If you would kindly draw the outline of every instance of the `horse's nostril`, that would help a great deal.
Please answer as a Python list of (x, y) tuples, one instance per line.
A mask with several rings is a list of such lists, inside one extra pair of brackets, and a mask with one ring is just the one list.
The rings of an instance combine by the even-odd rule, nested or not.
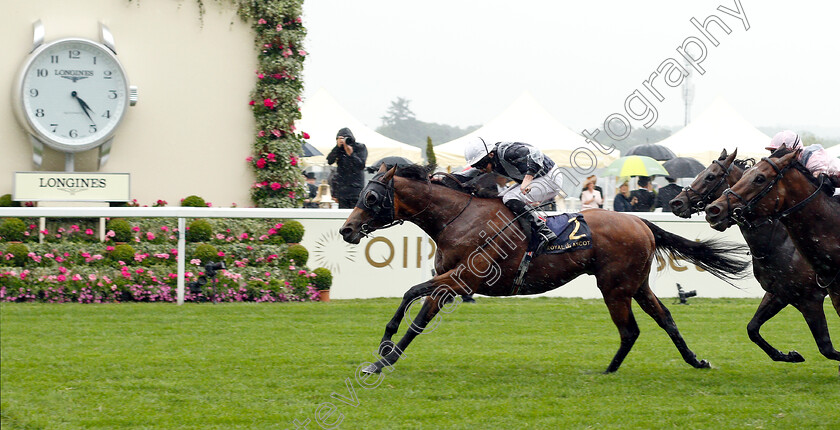
[(673, 208), (680, 208), (682, 207), (684, 203), (681, 200), (675, 199), (671, 201), (670, 200), (669, 205)]
[(719, 215), (721, 211), (719, 207), (717, 206), (711, 205), (706, 208), (707, 215), (708, 214), (714, 216), (715, 216)]
[(348, 227), (344, 227), (340, 229), (339, 232), (342, 236), (345, 236), (351, 233), (352, 231), (352, 229)]

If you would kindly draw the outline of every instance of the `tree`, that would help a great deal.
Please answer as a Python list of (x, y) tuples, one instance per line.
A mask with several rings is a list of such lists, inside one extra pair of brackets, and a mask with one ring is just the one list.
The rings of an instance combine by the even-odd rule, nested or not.
[(436, 157), (434, 151), (431, 137), (427, 137), (426, 151), (427, 167), (428, 172), (434, 172), (437, 167), (436, 161)]
[(415, 115), (409, 106), (410, 100), (401, 97), (397, 97), (396, 101), (392, 101), (390, 106), (387, 111), (385, 116), (381, 117), (384, 126), (392, 126), (397, 124), (402, 121), (415, 120)]

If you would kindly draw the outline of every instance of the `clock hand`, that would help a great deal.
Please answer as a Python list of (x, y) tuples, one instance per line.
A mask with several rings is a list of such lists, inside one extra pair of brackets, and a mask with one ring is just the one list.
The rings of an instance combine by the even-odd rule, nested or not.
[(79, 103), (82, 108), (85, 115), (89, 118), (91, 122), (95, 124), (89, 112), (93, 112), (92, 110), (83, 99), (79, 98), (76, 91), (72, 91), (71, 96), (75, 98)]

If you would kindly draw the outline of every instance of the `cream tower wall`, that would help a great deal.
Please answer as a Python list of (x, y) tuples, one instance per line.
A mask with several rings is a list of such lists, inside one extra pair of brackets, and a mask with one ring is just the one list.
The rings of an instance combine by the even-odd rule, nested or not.
[[(160, 198), (176, 206), (181, 198), (195, 193), (216, 206), (252, 206), (248, 190), (254, 178), (245, 160), (250, 153), (254, 135), (254, 120), (248, 105), (249, 95), (255, 84), (257, 63), (252, 31), (248, 23), (241, 20), (231, 2), (203, 1), (206, 11), (202, 17), (196, 0), (90, 0), (71, 2), (49, 0), (5, 1), (0, 16), (0, 34), (5, 44), (0, 62), (0, 113), (0, 195), (11, 192), (14, 171), (34, 171), (31, 145), (27, 134), (16, 118), (11, 101), (16, 76), (31, 48), (33, 23), (40, 19), (46, 31), (45, 42), (67, 37), (81, 37), (99, 41), (99, 21), (108, 26), (114, 36), (118, 57), (126, 70), (131, 84), (139, 88), (139, 103), (130, 108), (115, 137), (110, 159), (100, 172), (128, 172), (131, 176), (131, 198), (150, 206)], [(76, 155), (76, 171), (95, 171), (97, 150), (90, 150)], [(41, 170), (64, 171), (64, 154), (48, 149)]]

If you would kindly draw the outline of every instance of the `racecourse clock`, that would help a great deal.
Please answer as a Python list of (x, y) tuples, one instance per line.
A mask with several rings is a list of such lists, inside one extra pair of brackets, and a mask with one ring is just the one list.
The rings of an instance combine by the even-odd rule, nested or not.
[(42, 164), (43, 145), (68, 154), (68, 170), (72, 170), (72, 154), (99, 147), (99, 168), (107, 161), (115, 131), (123, 119), (129, 105), (136, 103), (136, 88), (130, 86), (124, 69), (117, 58), (111, 33), (105, 25), (100, 26), (101, 43), (81, 38), (66, 38), (43, 44), (43, 28), (39, 20), (35, 25), (33, 49), (24, 62), (16, 83), (14, 104), (21, 123), (30, 134), (33, 147), (33, 161), (38, 168)]

